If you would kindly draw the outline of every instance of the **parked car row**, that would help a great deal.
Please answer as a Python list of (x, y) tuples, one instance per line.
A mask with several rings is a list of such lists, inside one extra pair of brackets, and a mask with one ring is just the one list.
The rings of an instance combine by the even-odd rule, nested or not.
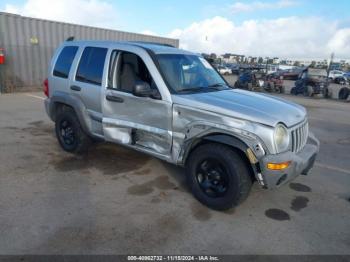
[[(323, 69), (306, 68), (298, 74), (295, 82), (295, 86), (291, 89), (290, 93), (293, 95), (302, 95), (310, 97), (317, 95), (321, 95), (325, 98), (332, 98), (332, 91), (330, 87), (330, 83), (333, 82), (337, 84), (346, 85), (340, 89), (338, 97), (341, 100), (346, 100), (349, 98), (350, 94), (349, 82), (346, 76), (338, 76), (339, 72), (331, 72), (330, 77), (327, 78), (327, 70)], [(237, 80), (234, 85), (234, 87), (251, 91), (261, 91), (283, 93), (285, 92), (284, 84), (284, 80), (293, 78), (296, 76), (292, 76), (292, 71), (279, 71), (271, 74), (267, 74), (261, 70), (247, 70), (240, 73)]]

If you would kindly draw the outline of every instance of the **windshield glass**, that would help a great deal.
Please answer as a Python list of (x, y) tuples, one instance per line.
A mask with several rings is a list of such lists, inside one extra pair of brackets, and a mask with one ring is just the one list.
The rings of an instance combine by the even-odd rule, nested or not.
[(206, 92), (224, 90), (229, 88), (226, 83), (222, 78), (204, 58), (194, 55), (172, 54), (161, 54), (157, 55), (158, 61), (165, 79), (174, 93), (180, 94), (200, 92)]

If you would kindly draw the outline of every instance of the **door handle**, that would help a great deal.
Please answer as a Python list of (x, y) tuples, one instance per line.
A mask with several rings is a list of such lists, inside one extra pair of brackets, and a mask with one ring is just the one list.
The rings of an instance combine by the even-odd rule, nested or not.
[(111, 95), (107, 95), (106, 98), (108, 100), (112, 102), (123, 103), (124, 101), (124, 99), (123, 98)]
[(73, 86), (70, 87), (71, 90), (77, 91), (81, 91), (81, 87), (73, 85)]

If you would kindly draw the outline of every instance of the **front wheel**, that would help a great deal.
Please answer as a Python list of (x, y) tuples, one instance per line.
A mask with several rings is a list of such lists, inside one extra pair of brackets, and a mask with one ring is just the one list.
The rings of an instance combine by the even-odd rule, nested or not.
[(226, 210), (242, 203), (248, 196), (252, 185), (252, 181), (249, 168), (246, 163), (239, 154), (227, 146), (219, 144), (205, 144), (195, 149), (190, 155), (186, 165), (187, 171), (187, 179), (190, 187), (193, 194), (200, 202), (209, 207), (216, 210)]

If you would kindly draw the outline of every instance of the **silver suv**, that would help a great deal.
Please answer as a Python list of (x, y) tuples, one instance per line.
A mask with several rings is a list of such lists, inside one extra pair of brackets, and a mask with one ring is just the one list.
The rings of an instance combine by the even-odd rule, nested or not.
[(79, 153), (85, 151), (92, 140), (97, 139), (120, 144), (148, 154), (174, 164), (186, 167), (188, 183), (195, 197), (204, 204), (214, 209), (224, 210), (240, 204), (249, 194), (252, 184), (255, 180), (264, 188), (275, 188), (293, 179), (300, 174), (306, 175), (313, 165), (319, 149), (319, 141), (309, 132), (306, 110), (299, 105), (266, 95), (231, 88), (215, 69), (204, 58), (199, 55), (172, 47), (158, 44), (134, 42), (71, 41), (63, 44), (56, 52), (50, 65), (48, 78), (45, 82), (44, 89), (46, 96), (45, 105), (47, 113), (55, 123), (56, 134), (60, 144), (65, 151)]

